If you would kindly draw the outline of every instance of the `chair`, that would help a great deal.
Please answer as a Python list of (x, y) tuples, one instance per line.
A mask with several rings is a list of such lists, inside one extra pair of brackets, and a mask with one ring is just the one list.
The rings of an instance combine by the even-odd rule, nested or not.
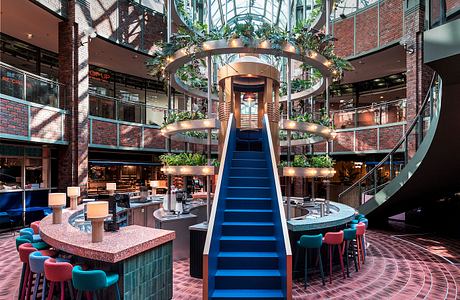
[(65, 298), (65, 283), (67, 283), (69, 288), (71, 298), (74, 298), (72, 283), (72, 272), (73, 266), (68, 262), (60, 262), (53, 258), (48, 258), (44, 263), (44, 269), (45, 277), (50, 283), (50, 287), (47, 300), (51, 300), (53, 297), (55, 286), (59, 284), (60, 286), (60, 300), (64, 300), (69, 298)]
[(82, 292), (92, 292), (93, 300), (97, 298), (96, 291), (104, 289), (114, 285), (116, 290), (116, 299), (120, 300), (120, 294), (118, 284), (119, 275), (114, 273), (107, 273), (101, 270), (84, 270), (79, 266), (75, 266), (72, 271), (72, 281), (74, 286), (77, 291), (77, 300), (81, 299)]
[(17, 251), (19, 247), (21, 244), (27, 243), (31, 243), (35, 249), (36, 248), (38, 250), (45, 250), (50, 248), (50, 246), (44, 242), (43, 241), (37, 242), (32, 242), (33, 238), (29, 235), (24, 235), (26, 236), (20, 236), (16, 237), (16, 247)]
[(40, 221), (35, 221), (30, 224), (30, 228), (32, 228), (34, 232), (34, 234), (38, 234), (41, 232), (39, 231), (40, 225)]
[[(305, 258), (304, 281), (304, 288), (308, 287), (307, 286), (308, 261), (308, 249), (317, 249), (320, 271), (322, 279), (323, 285), (325, 285), (325, 280), (324, 276), (322, 259), (321, 254), (321, 248), (323, 241), (323, 237), (321, 233), (317, 235), (302, 235), (297, 243), (298, 248), (305, 248)], [(300, 249), (297, 250), (295, 266), (297, 265)]]
[(333, 246), (336, 245), (338, 249), (340, 262), (341, 267), (343, 275), (343, 278), (345, 278), (344, 264), (343, 262), (342, 251), (341, 247), (344, 239), (344, 235), (343, 231), (338, 231), (340, 232), (330, 232), (326, 233), (323, 239), (323, 243), (327, 245), (328, 245), (329, 267), (330, 283), (332, 283), (332, 270), (333, 250)]
[(32, 238), (32, 242), (40, 242), (41, 240), (41, 238), (39, 234), (36, 234), (34, 233), (34, 229), (30, 228), (22, 228), (19, 232), (20, 236), (30, 236)]
[(351, 247), (356, 273), (358, 270), (358, 266), (356, 258), (356, 255), (354, 247), (354, 241), (356, 238), (356, 229), (348, 228), (343, 230), (344, 236), (344, 241), (342, 251), (342, 255), (345, 254), (345, 258), (347, 273), (347, 277), (350, 277), (349, 272), (349, 263), (350, 249)]
[(46, 299), (45, 298), (46, 290), (46, 278), (44, 275), (44, 263), (50, 256), (43, 255), (40, 251), (34, 251), (36, 252), (32, 252), (29, 256), (29, 264), (31, 273), (36, 275), (34, 288), (32, 298), (35, 300), (37, 299), (38, 288), (40, 283), (40, 280), (43, 275), (42, 300)]
[(356, 235), (358, 254), (358, 265), (360, 262), (360, 258), (361, 258), (363, 265), (365, 262), (365, 248), (364, 237), (366, 229), (366, 225), (364, 223), (360, 223), (356, 225)]

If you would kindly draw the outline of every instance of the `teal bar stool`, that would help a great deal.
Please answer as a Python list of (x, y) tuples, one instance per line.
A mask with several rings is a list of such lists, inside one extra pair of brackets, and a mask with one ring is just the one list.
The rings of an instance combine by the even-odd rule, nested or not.
[(357, 264), (355, 248), (354, 241), (356, 238), (356, 229), (350, 228), (348, 228), (343, 230), (344, 234), (344, 240), (342, 252), (345, 257), (346, 263), (347, 277), (350, 277), (349, 270), (349, 265), (350, 247), (351, 249), (352, 256), (354, 261), (355, 271), (358, 272), (358, 264)]
[[(308, 249), (317, 249), (318, 256), (319, 262), (319, 266), (323, 285), (325, 285), (325, 280), (321, 255), (321, 249), (323, 241), (323, 237), (321, 233), (317, 235), (302, 235), (297, 243), (298, 248), (304, 248), (305, 250), (305, 257), (304, 280), (304, 288), (308, 287), (307, 286), (308, 261)], [(298, 258), (300, 249), (297, 250), (296, 260), (295, 265), (297, 265)]]
[(74, 288), (78, 290), (77, 296), (77, 300), (80, 300), (82, 296), (82, 292), (92, 292), (93, 300), (97, 299), (96, 291), (104, 289), (114, 285), (116, 290), (116, 299), (120, 300), (120, 293), (118, 285), (119, 275), (114, 273), (107, 273), (101, 270), (84, 270), (79, 266), (75, 266), (72, 271), (72, 280)]
[(35, 234), (34, 229), (30, 228), (24, 228), (19, 231), (20, 236), (29, 236), (32, 240), (32, 242), (40, 242), (41, 240), (41, 238), (39, 234)]
[(25, 236), (20, 236), (16, 237), (16, 249), (18, 249), (21, 244), (27, 243), (31, 243), (35, 249), (36, 248), (38, 250), (45, 250), (50, 248), (50, 246), (44, 242), (43, 241), (37, 242), (31, 242), (34, 240), (28, 235), (23, 235)]

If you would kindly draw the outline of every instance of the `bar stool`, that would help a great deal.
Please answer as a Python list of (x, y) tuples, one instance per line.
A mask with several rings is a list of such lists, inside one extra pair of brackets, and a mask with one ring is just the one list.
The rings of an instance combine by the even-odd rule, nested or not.
[(20, 236), (16, 237), (16, 249), (18, 250), (20, 245), (26, 243), (31, 243), (33, 247), (37, 249), (38, 250), (42, 250), (49, 249), (50, 247), (49, 245), (42, 241), (38, 242), (32, 242), (32, 238), (28, 235), (24, 236)]
[(82, 292), (92, 292), (93, 300), (97, 299), (96, 291), (104, 289), (114, 285), (116, 290), (116, 299), (120, 300), (120, 294), (118, 284), (119, 275), (115, 273), (107, 273), (101, 270), (84, 270), (79, 266), (75, 266), (72, 271), (72, 280), (74, 287), (78, 290), (77, 295), (77, 300), (81, 300)]
[(354, 262), (355, 269), (356, 273), (358, 270), (358, 266), (356, 258), (356, 255), (354, 247), (354, 241), (356, 238), (356, 229), (348, 228), (343, 230), (344, 236), (344, 240), (342, 252), (342, 255), (345, 254), (346, 267), (347, 271), (347, 277), (350, 277), (349, 272), (349, 259), (350, 253), (349, 254), (350, 247), (352, 250), (352, 254)]
[(342, 251), (341, 247), (344, 239), (344, 235), (343, 231), (338, 231), (340, 232), (330, 232), (326, 233), (323, 239), (323, 244), (324, 244), (328, 245), (329, 267), (330, 283), (332, 283), (332, 274), (333, 246), (336, 245), (338, 249), (340, 261), (341, 268), (342, 270), (344, 280), (345, 278), (344, 264), (343, 262)]
[[(307, 286), (308, 261), (308, 249), (317, 249), (318, 254), (320, 271), (323, 285), (325, 285), (325, 281), (323, 269), (323, 265), (321, 255), (321, 248), (323, 241), (323, 237), (321, 233), (317, 235), (302, 235), (299, 241), (297, 241), (298, 248), (305, 248), (305, 258), (304, 281), (304, 288), (308, 287)], [(296, 260), (295, 265), (297, 265), (300, 249), (298, 249), (296, 256)]]
[(40, 221), (35, 221), (30, 224), (30, 228), (32, 228), (34, 232), (34, 234), (39, 234)]
[(48, 258), (44, 263), (44, 269), (45, 277), (50, 283), (50, 287), (47, 300), (51, 300), (53, 296), (55, 285), (60, 284), (60, 300), (65, 300), (65, 284), (67, 281), (71, 298), (72, 300), (74, 297), (73, 289), (71, 281), (72, 281), (72, 272), (73, 266), (68, 262), (60, 262), (53, 258)]
[(41, 241), (41, 238), (39, 234), (35, 234), (34, 231), (34, 229), (30, 228), (24, 228), (19, 231), (20, 236), (28, 236), (32, 238), (32, 242), (37, 242)]
[(356, 235), (358, 254), (358, 265), (360, 262), (360, 257), (361, 257), (363, 265), (365, 262), (365, 252), (364, 235), (366, 230), (366, 226), (364, 223), (360, 223), (356, 225)]
[(56, 252), (52, 250), (38, 250), (30, 243), (24, 243), (19, 245), (18, 249), (19, 253), (19, 257), (22, 263), (23, 263), (23, 267), (21, 275), (21, 280), (19, 289), (20, 299), (23, 300), (26, 295), (26, 289), (27, 291), (27, 298), (29, 298), (32, 279), (32, 275), (30, 271), (29, 259), (29, 255), (34, 252), (39, 251), (42, 255), (51, 257), (56, 255)]
[(29, 256), (29, 261), (30, 271), (31, 273), (36, 275), (34, 288), (33, 293), (33, 297), (32, 295), (33, 300), (37, 300), (37, 294), (40, 281), (43, 275), (42, 300), (46, 299), (45, 298), (46, 290), (46, 278), (44, 275), (44, 263), (50, 256), (43, 255), (40, 251), (34, 251), (36, 252), (32, 252)]

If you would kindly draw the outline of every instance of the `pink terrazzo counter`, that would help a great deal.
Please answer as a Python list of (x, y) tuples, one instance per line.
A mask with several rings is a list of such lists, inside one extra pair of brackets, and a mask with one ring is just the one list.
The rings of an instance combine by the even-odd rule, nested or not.
[(104, 232), (103, 241), (98, 243), (91, 243), (91, 233), (84, 232), (72, 226), (68, 221), (70, 217), (83, 209), (81, 204), (77, 210), (73, 210), (64, 209), (62, 213), (62, 224), (52, 224), (52, 215), (43, 218), (40, 224), (40, 233), (43, 240), (44, 241), (55, 248), (71, 254), (90, 259), (113, 263), (121, 261), (145, 251), (159, 246), (175, 239), (175, 231), (157, 229), (135, 225), (120, 228), (118, 232)]

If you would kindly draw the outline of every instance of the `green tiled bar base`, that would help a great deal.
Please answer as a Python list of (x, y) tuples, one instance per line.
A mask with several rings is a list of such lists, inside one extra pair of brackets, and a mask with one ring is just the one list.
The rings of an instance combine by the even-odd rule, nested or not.
[(173, 294), (173, 278), (172, 267), (173, 263), (172, 254), (172, 241), (129, 258), (123, 262), (123, 298), (126, 300), (149, 299), (171, 299)]

